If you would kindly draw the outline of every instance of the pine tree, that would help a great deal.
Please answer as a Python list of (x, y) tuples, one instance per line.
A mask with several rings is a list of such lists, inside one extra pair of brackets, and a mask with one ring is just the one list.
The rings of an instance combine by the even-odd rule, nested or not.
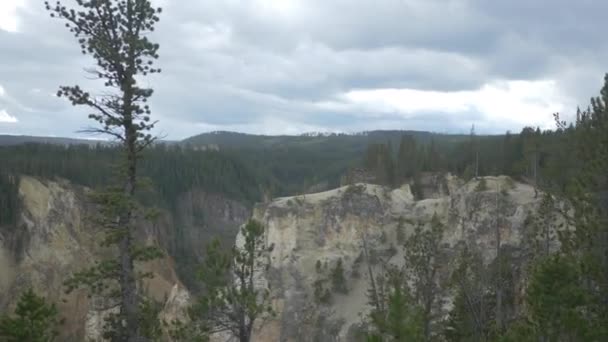
[(119, 294), (117, 304), (120, 308), (120, 316), (115, 326), (120, 339), (131, 342), (145, 340), (139, 328), (139, 314), (140, 300), (136, 287), (137, 277), (133, 262), (140, 260), (147, 260), (158, 255), (150, 249), (138, 248), (135, 244), (133, 234), (136, 207), (135, 196), (138, 181), (137, 177), (138, 161), (143, 150), (156, 140), (148, 133), (156, 124), (150, 120), (151, 111), (146, 102), (154, 91), (137, 85), (140, 77), (159, 72), (153, 65), (159, 46), (149, 41), (148, 34), (159, 20), (160, 8), (154, 8), (149, 0), (76, 0), (76, 8), (69, 8), (59, 1), (52, 5), (45, 1), (46, 7), (52, 17), (61, 19), (76, 38), (83, 54), (90, 54), (96, 62), (96, 68), (88, 70), (92, 76), (102, 80), (107, 90), (102, 96), (96, 96), (84, 90), (79, 86), (62, 86), (58, 92), (58, 97), (66, 97), (74, 106), (85, 106), (94, 112), (88, 116), (99, 123), (100, 127), (87, 129), (86, 132), (108, 135), (121, 143), (124, 155), (119, 184), (106, 192), (98, 194), (97, 199), (104, 207), (105, 220), (103, 224), (111, 230), (103, 244), (118, 246), (118, 259), (104, 262), (90, 270), (75, 275), (67, 287), (71, 289), (81, 285), (97, 288), (108, 279), (117, 279)]
[(551, 194), (544, 192), (537, 211), (526, 218), (526, 229), (527, 237), (525, 243), (530, 244), (531, 254), (532, 259), (548, 257), (552, 251), (552, 247), (557, 237), (558, 231), (560, 227), (556, 222), (559, 212), (556, 208), (555, 202)]
[(5, 314), (0, 317), (0, 341), (11, 342), (49, 342), (54, 341), (59, 334), (58, 329), (61, 322), (58, 318), (58, 311), (54, 304), (48, 304), (43, 297), (39, 297), (30, 289), (22, 294), (17, 304), (14, 315), (10, 316)]
[(242, 342), (246, 342), (250, 340), (254, 324), (257, 319), (265, 315), (273, 315), (269, 300), (269, 291), (257, 288), (255, 282), (259, 273), (265, 271), (268, 266), (267, 262), (262, 261), (271, 249), (265, 247), (263, 238), (264, 230), (263, 225), (251, 219), (242, 229), (243, 245), (234, 247), (230, 253), (223, 252), (221, 246), (217, 240), (210, 245), (200, 275), (205, 294), (200, 297), (191, 313), (193, 321), (192, 325), (199, 325), (198, 334), (202, 335), (214, 332), (226, 332)]
[(481, 256), (479, 252), (465, 245), (461, 250), (457, 260), (456, 265), (450, 277), (450, 285), (455, 291), (455, 297), (452, 309), (449, 313), (445, 331), (445, 336), (448, 341), (484, 341), (488, 340), (489, 330), (488, 318), (491, 316), (488, 303), (487, 292), (488, 286), (485, 275), (486, 271)]
[(344, 273), (343, 263), (341, 258), (339, 258), (334, 269), (332, 270), (331, 277), (333, 290), (340, 293), (347, 294), (348, 290)]
[(387, 144), (372, 144), (367, 147), (363, 162), (363, 167), (374, 175), (378, 184), (390, 186), (394, 185), (395, 181), (395, 166), (390, 146)]
[(474, 170), (474, 177), (476, 180), (479, 176), (479, 145), (478, 140), (475, 133), (475, 127), (476, 126), (472, 125), (470, 133), (470, 144), (472, 164), (473, 165), (472, 169)]
[[(575, 130), (575, 135), (577, 158), (581, 165), (567, 196), (573, 207), (574, 217), (569, 217), (573, 230), (560, 233), (560, 241), (562, 245), (562, 249), (572, 260), (576, 260), (580, 269), (578, 285), (585, 291), (588, 299), (583, 309), (587, 314), (585, 318), (592, 326), (600, 341), (608, 339), (608, 202), (608, 177), (605, 172), (608, 167), (608, 74), (604, 77), (605, 82), (599, 97), (592, 98), (590, 108), (579, 112)], [(567, 126), (556, 116), (559, 125), (563, 129)]]
[(414, 177), (417, 172), (418, 168), (418, 159), (416, 143), (414, 137), (411, 135), (403, 135), (400, 140), (399, 149), (397, 157), (397, 173), (396, 177), (399, 182), (402, 182), (406, 180), (410, 180)]
[(529, 321), (532, 325), (532, 329), (538, 340), (555, 341), (600, 341), (601, 331), (595, 329), (593, 321), (589, 321), (583, 309), (588, 299), (586, 291), (578, 285), (581, 276), (580, 271), (575, 262), (559, 255), (547, 257), (539, 263), (533, 273), (527, 290), (526, 299), (528, 306)]
[(18, 189), (19, 178), (9, 173), (0, 171), (0, 227), (7, 225), (13, 225), (16, 223), (20, 207), (20, 203)]
[(367, 333), (367, 341), (394, 341), (398, 342), (417, 341), (424, 339), (423, 330), (422, 311), (411, 295), (404, 272), (389, 266), (381, 277), (380, 283), (383, 288), (381, 298), (382, 304), (378, 306), (372, 304), (372, 309), (369, 315), (372, 330)]
[(423, 332), (424, 340), (428, 341), (431, 340), (432, 328), (436, 321), (433, 316), (433, 311), (438, 302), (440, 294), (440, 289), (438, 281), (439, 273), (439, 269), (444, 260), (444, 252), (441, 244), (444, 228), (437, 215), (433, 215), (429, 229), (425, 230), (419, 225), (407, 240), (404, 246), (405, 256), (405, 265), (408, 277), (408, 282), (412, 284), (412, 292), (415, 298), (422, 309), (421, 317), (423, 325)]
[(527, 176), (532, 180), (532, 183), (535, 188), (535, 196), (537, 195), (537, 191), (539, 183), (539, 173), (540, 151), (540, 145), (541, 133), (539, 128), (534, 129), (531, 127), (527, 127), (522, 130), (521, 135), (523, 140), (524, 148), (524, 153), (527, 164), (526, 168), (527, 172)]

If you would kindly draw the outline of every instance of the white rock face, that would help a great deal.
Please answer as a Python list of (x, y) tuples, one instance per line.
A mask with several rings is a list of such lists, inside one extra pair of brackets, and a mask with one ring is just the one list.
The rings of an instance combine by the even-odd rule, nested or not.
[(172, 288), (166, 301), (162, 311), (160, 315), (161, 320), (167, 322), (178, 321), (183, 322), (187, 321), (187, 314), (186, 310), (191, 303), (191, 296), (189, 292), (184, 287), (179, 284), (175, 284)]
[[(444, 241), (450, 248), (463, 241), (476, 244), (482, 252), (485, 262), (489, 263), (495, 256), (496, 199), (501, 192), (504, 199), (499, 203), (502, 246), (521, 246), (524, 235), (524, 221), (529, 212), (535, 211), (541, 199), (531, 186), (511, 181), (508, 177), (484, 177), (488, 188), (483, 191), (476, 189), (479, 179), (465, 183), (450, 175), (439, 178), (441, 192), (427, 199), (415, 201), (408, 185), (392, 190), (378, 185), (362, 184), (352, 185), (320, 193), (281, 198), (257, 207), (252, 216), (266, 226), (265, 238), (267, 246), (274, 246), (270, 256), (270, 267), (260, 282), (270, 287), (277, 318), (265, 321), (255, 332), (255, 341), (324, 341), (347, 340), (349, 329), (361, 321), (361, 315), (368, 313), (367, 296), (369, 281), (365, 264), (361, 265), (364, 237), (372, 251), (379, 256), (393, 255), (390, 262), (398, 264), (403, 263), (402, 249), (397, 237), (398, 221), (403, 222), (406, 236), (419, 224), (428, 224), (435, 214), (446, 227)], [(332, 287), (328, 276), (340, 258), (342, 260), (348, 287), (348, 294), (332, 293), (330, 303), (320, 303), (315, 296), (315, 284), (325, 289)]]

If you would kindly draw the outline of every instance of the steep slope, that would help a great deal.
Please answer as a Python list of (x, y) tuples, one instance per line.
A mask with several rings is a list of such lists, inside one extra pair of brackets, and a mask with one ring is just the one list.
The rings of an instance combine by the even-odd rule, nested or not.
[[(5, 312), (13, 307), (21, 292), (28, 288), (32, 288), (37, 292), (58, 305), (61, 317), (65, 318), (60, 341), (81, 341), (98, 339), (103, 321), (104, 310), (100, 309), (99, 302), (96, 298), (88, 298), (86, 292), (81, 290), (65, 295), (63, 283), (72, 272), (83, 269), (111, 252), (100, 246), (100, 237), (102, 233), (91, 225), (88, 218), (93, 208), (87, 204), (86, 195), (88, 189), (75, 186), (63, 181), (42, 181), (35, 178), (23, 176), (20, 180), (19, 189), (22, 205), (21, 213), (16, 225), (8, 227), (0, 227), (0, 311)], [(154, 273), (154, 278), (144, 282), (143, 286), (146, 293), (157, 301), (171, 300), (167, 308), (171, 312), (175, 312), (176, 298), (188, 296), (175, 273), (173, 261), (170, 256), (147, 264), (143, 269)], [(167, 224), (161, 220), (158, 224), (150, 225), (141, 224), (137, 233), (138, 239), (148, 244), (163, 245), (162, 241), (167, 235)]]
[[(369, 309), (367, 302), (367, 291), (370, 287), (366, 261), (362, 261), (365, 242), (370, 252), (369, 264), (375, 274), (382, 268), (377, 260), (381, 258), (401, 266), (404, 260), (398, 230), (400, 221), (406, 236), (410, 235), (416, 225), (427, 225), (435, 214), (446, 227), (442, 243), (452, 254), (440, 272), (443, 278), (447, 277), (459, 243), (465, 241), (476, 246), (481, 252), (486, 264), (491, 263), (496, 254), (495, 232), (496, 216), (500, 215), (499, 226), (502, 248), (514, 250), (514, 255), (523, 256), (527, 247), (526, 217), (537, 210), (541, 196), (536, 197), (534, 189), (528, 185), (514, 182), (507, 177), (484, 177), (487, 188), (479, 187), (480, 180), (473, 180), (467, 183), (449, 175), (440, 180), (439, 192), (433, 194), (427, 189), (428, 198), (415, 202), (408, 185), (394, 190), (375, 185), (357, 184), (321, 193), (281, 198), (257, 207), (252, 216), (266, 225), (266, 245), (274, 247), (268, 256), (270, 268), (259, 281), (261, 286), (269, 286), (277, 315), (260, 326), (256, 332), (256, 341), (320, 341), (351, 340), (358, 324)], [(347, 293), (331, 292), (331, 271), (338, 262), (342, 263), (346, 280)], [(324, 294), (329, 289), (330, 295)]]

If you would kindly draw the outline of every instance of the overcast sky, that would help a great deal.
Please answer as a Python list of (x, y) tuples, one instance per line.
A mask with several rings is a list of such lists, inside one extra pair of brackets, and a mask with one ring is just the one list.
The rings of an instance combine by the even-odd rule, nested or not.
[[(608, 47), (606, 43), (608, 1), (594, 0), (264, 0), (157, 0), (164, 10), (153, 39), (161, 44), (159, 64), (164, 73), (146, 81), (156, 90), (152, 102), (153, 115), (160, 120), (159, 129), (169, 139), (179, 139), (203, 132), (221, 130), (269, 134), (295, 134), (314, 131), (350, 132), (377, 129), (406, 129), (456, 133), (468, 132), (473, 123), (480, 133), (501, 133), (507, 130), (518, 131), (525, 125), (553, 128), (552, 113), (559, 111), (570, 115), (578, 103), (585, 106), (600, 89), (604, 72), (608, 71)], [(91, 124), (83, 111), (54, 96), (59, 85), (81, 84), (99, 91), (99, 85), (86, 81), (83, 69), (93, 64), (91, 57), (81, 55), (77, 43), (60, 21), (51, 19), (44, 10), (43, 0), (0, 0), (0, 133), (82, 137), (77, 131)]]

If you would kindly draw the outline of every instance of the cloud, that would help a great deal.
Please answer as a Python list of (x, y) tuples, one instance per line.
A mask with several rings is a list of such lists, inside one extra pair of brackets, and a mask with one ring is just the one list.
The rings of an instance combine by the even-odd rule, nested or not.
[[(608, 2), (551, 0), (501, 2), (478, 0), (240, 0), (176, 1), (156, 0), (164, 9), (156, 31), (149, 38), (161, 44), (159, 64), (164, 73), (145, 80), (156, 90), (151, 102), (154, 116), (160, 120), (157, 131), (174, 140), (207, 130), (221, 129), (260, 133), (284, 134), (310, 131), (351, 131), (386, 128), (418, 129), (445, 132), (466, 132), (473, 121), (480, 133), (499, 133), (509, 129), (517, 131), (525, 125), (551, 126), (552, 111), (573, 112), (577, 104), (584, 104), (600, 89), (608, 47), (598, 43), (608, 26), (602, 15), (608, 11)], [(75, 40), (59, 21), (50, 19), (38, 0), (0, 0), (0, 22), (15, 22), (10, 30), (0, 28), (0, 78), (5, 96), (0, 97), (0, 107), (19, 117), (19, 123), (10, 127), (22, 134), (78, 135), (77, 131), (91, 124), (84, 109), (76, 108), (53, 96), (59, 85), (79, 84), (94, 93), (102, 92), (100, 83), (86, 80), (83, 69), (95, 65), (91, 57), (81, 55)]]
[[(546, 129), (552, 128), (554, 124), (552, 113), (562, 111), (571, 104), (567, 103), (568, 98), (559, 92), (554, 81), (508, 81), (484, 85), (475, 91), (457, 91), (453, 92), (437, 91), (428, 91), (413, 89), (383, 89), (350, 91), (343, 96), (346, 100), (370, 111), (375, 110), (380, 117), (384, 113), (396, 113), (404, 118), (415, 117), (417, 113), (444, 113), (462, 120), (464, 124), (473, 124), (477, 121), (495, 120), (501, 122), (505, 130), (527, 125), (540, 126)], [(470, 122), (465, 116), (472, 112), (483, 113)]]
[(0, 30), (11, 32), (16, 32), (18, 28), (18, 23), (17, 10), (25, 5), (25, 0), (3, 0), (0, 4)]
[(16, 117), (10, 115), (6, 110), (2, 109), (1, 111), (0, 109), (0, 124), (3, 123), (17, 123), (18, 121)]

